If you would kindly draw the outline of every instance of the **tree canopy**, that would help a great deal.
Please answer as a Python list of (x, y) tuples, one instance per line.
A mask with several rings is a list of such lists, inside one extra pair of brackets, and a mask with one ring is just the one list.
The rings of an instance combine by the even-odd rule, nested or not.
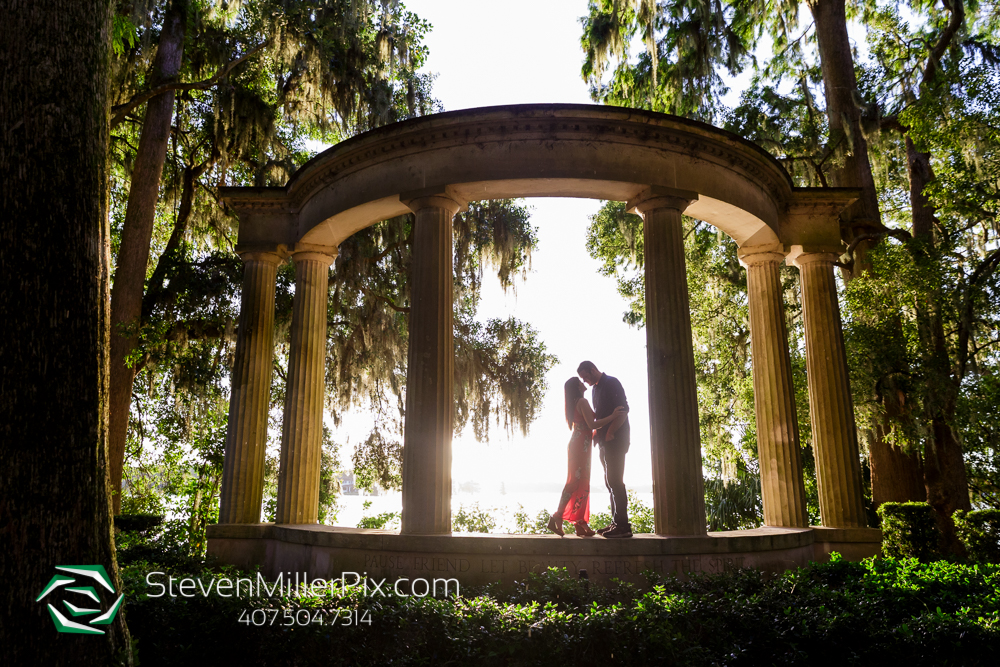
[[(860, 2), (820, 0), (806, 4), (732, 0), (717, 3), (592, 0), (582, 24), (583, 73), (596, 102), (654, 109), (714, 123), (760, 144), (783, 164), (797, 186), (858, 186), (863, 196), (844, 216), (843, 306), (854, 397), (874, 506), (889, 500), (927, 500), (938, 510), (947, 531), (952, 511), (978, 505), (996, 504), (997, 439), (979, 411), (995, 399), (998, 242), (996, 218), (997, 7), (977, 2)], [(721, 440), (736, 443), (745, 464), (753, 459), (753, 412), (736, 398), (747, 368), (746, 284), (702, 263), (698, 241), (700, 222), (690, 220), (687, 244), (688, 266), (699, 278), (690, 282), (699, 374), (703, 439), (711, 462), (719, 421), (709, 414), (723, 405), (729, 414)], [(636, 272), (636, 226), (611, 203), (592, 222), (590, 249), (633, 301), (625, 321), (641, 325), (641, 277)], [(810, 440), (801, 379), (802, 340), (794, 307), (795, 273), (784, 274), (803, 446)], [(731, 109), (721, 104), (728, 82), (741, 73), (752, 82)], [(718, 238), (715, 253), (735, 268), (735, 254), (728, 239)], [(722, 387), (734, 400), (722, 400), (714, 387)], [(864, 45), (851, 43), (851, 35), (864, 35)]]
[[(234, 250), (238, 220), (219, 198), (219, 186), (282, 186), (320, 142), (330, 144), (381, 125), (441, 110), (431, 91), (432, 77), (419, 72), (428, 53), (422, 39), (430, 26), (397, 2), (307, 0), (224, 3), (173, 0), (119, 5), (115, 21), (111, 201), (112, 239), (115, 261), (112, 314), (121, 360), (112, 359), (112, 394), (117, 371), (128, 400), (112, 408), (112, 439), (116, 417), (129, 427), (122, 432), (123, 510), (169, 512), (187, 518), (174, 526), (196, 551), (216, 513), (226, 428), (229, 374), (234, 355), (242, 265)], [(364, 229), (343, 243), (330, 273), (326, 408), (335, 426), (344, 410), (359, 409), (373, 415), (371, 435), (356, 448), (355, 464), (361, 484), (398, 485), (405, 382), (412, 216), (402, 216)], [(474, 202), (455, 219), (456, 325), (456, 429), (470, 425), (476, 437), (487, 439), (490, 423), (526, 431), (539, 410), (545, 372), (555, 361), (530, 325), (512, 318), (482, 322), (475, 317), (483, 272), (494, 271), (506, 290), (524, 278), (536, 240), (527, 208), (515, 201)], [(290, 263), (279, 270), (276, 298), (276, 370), (271, 394), (272, 424), (278, 424), (283, 401), (294, 276)], [(322, 515), (334, 507), (339, 441), (335, 428), (324, 436)], [(273, 495), (277, 469), (276, 442), (270, 443), (267, 489)], [(155, 101), (174, 96), (156, 127), (150, 120)], [(163, 71), (162, 55), (169, 46), (177, 53), (173, 73)], [(141, 163), (162, 164), (146, 169), (157, 177), (137, 181)], [(146, 258), (127, 264), (125, 247)], [(159, 149), (147, 138), (157, 130), (164, 136)], [(131, 290), (134, 306), (115, 309)], [(142, 215), (148, 217), (148, 231), (138, 232)]]

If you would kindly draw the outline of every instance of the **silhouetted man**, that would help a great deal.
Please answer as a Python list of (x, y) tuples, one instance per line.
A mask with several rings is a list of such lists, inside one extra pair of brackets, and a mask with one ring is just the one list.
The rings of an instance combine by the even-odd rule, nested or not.
[(630, 427), (627, 415), (628, 405), (624, 390), (620, 382), (615, 378), (599, 371), (592, 361), (583, 361), (578, 367), (577, 372), (581, 379), (593, 388), (592, 400), (596, 419), (610, 416), (619, 404), (627, 410), (622, 424), (615, 422), (597, 430), (594, 440), (599, 446), (600, 458), (605, 474), (605, 482), (611, 496), (612, 524), (596, 531), (606, 538), (626, 538), (633, 537), (627, 511), (627, 495), (623, 479), (626, 455), (630, 444)]

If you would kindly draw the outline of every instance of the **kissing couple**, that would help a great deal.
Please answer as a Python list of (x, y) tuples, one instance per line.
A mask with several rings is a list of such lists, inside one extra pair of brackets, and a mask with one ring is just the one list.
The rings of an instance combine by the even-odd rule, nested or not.
[[(573, 522), (577, 536), (592, 537), (596, 534), (608, 538), (629, 538), (633, 535), (627, 513), (627, 496), (623, 479), (626, 454), (630, 444), (629, 409), (623, 387), (617, 379), (601, 372), (592, 361), (582, 361), (577, 370), (578, 377), (572, 377), (564, 383), (566, 421), (572, 432), (568, 447), (568, 475), (557, 509), (550, 517), (547, 528), (558, 535), (563, 536), (563, 521)], [(612, 523), (595, 532), (589, 525), (590, 512), (589, 503), (590, 490), (591, 446), (595, 441), (598, 446), (606, 484), (611, 499)], [(584, 395), (586, 389), (585, 383), (593, 388), (593, 408)]]

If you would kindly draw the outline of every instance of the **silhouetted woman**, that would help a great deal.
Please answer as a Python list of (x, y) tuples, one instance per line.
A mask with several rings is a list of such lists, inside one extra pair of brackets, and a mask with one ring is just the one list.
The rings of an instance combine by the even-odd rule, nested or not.
[(620, 405), (609, 417), (595, 421), (593, 410), (584, 395), (586, 388), (581, 380), (574, 376), (564, 383), (565, 399), (565, 416), (572, 434), (568, 447), (568, 475), (556, 512), (552, 513), (547, 528), (560, 536), (564, 534), (562, 526), (564, 520), (574, 523), (577, 536), (589, 537), (595, 534), (589, 525), (589, 508), (591, 451), (593, 431), (620, 418), (623, 422), (625, 411)]

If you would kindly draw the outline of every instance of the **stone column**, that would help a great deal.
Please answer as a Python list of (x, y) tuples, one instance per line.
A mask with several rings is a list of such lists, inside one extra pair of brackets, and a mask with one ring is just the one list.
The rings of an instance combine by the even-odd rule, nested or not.
[(462, 205), (443, 194), (412, 199), (406, 203), (415, 213), (409, 325), (409, 339), (402, 476), (402, 503), (401, 532), (413, 534), (447, 534), (451, 532), (451, 487), (454, 361), (453, 338), (453, 267), (452, 230), (453, 218)]
[(273, 365), (274, 343), (274, 305), (276, 270), (281, 258), (275, 252), (245, 252), (241, 254), (244, 263), (244, 270), (234, 367), (231, 378), (231, 395), (226, 439), (219, 523), (256, 523), (260, 521), (269, 400)]
[(302, 251), (293, 253), (296, 278), (283, 423), (277, 499), (276, 523), (283, 524), (317, 523), (321, 458), (328, 296), (328, 270), (336, 255), (335, 249), (326, 252)]
[(657, 534), (672, 536), (696, 536), (706, 534), (703, 478), (697, 394), (681, 216), (683, 211), (698, 196), (693, 193), (679, 193), (675, 196), (649, 195), (635, 206), (644, 220), (645, 290), (650, 433), (652, 456), (655, 527)]
[(857, 437), (833, 266), (839, 256), (833, 252), (806, 252), (793, 259), (800, 272), (803, 313), (805, 328), (808, 388), (822, 525), (829, 527), (866, 527), (867, 523), (862, 500), (863, 495)]
[(740, 261), (747, 268), (754, 397), (761, 482), (765, 525), (781, 527), (807, 527), (808, 523), (792, 377), (779, 267), (786, 253), (768, 248), (747, 248), (740, 251)]

